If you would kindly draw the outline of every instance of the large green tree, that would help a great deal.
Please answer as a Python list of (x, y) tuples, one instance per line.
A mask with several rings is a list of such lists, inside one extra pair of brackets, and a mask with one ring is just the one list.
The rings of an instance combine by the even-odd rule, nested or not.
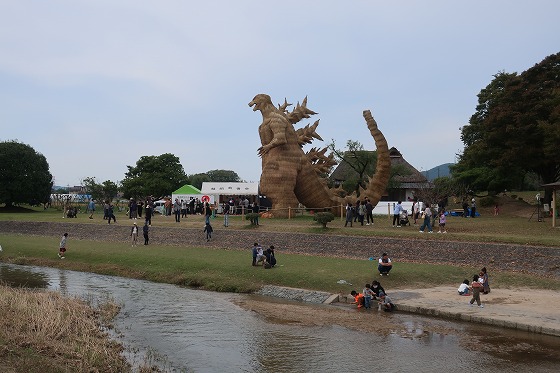
[(41, 154), (35, 151), (31, 146), (14, 141), (8, 141), (4, 142), (0, 142), (0, 203), (4, 203), (8, 207), (17, 204), (22, 203), (34, 205), (48, 202), (53, 184), (52, 176), (49, 170), (49, 166), (45, 157)]
[(348, 193), (359, 192), (360, 187), (365, 188), (367, 184), (368, 177), (374, 173), (376, 167), (377, 157), (377, 151), (366, 151), (361, 143), (357, 141), (348, 140), (346, 144), (346, 149), (342, 150), (336, 148), (336, 145), (333, 139), (331, 144), (327, 147), (332, 151), (337, 163), (342, 164), (345, 169), (345, 178), (342, 187)]
[(95, 177), (88, 177), (81, 181), (86, 189), (87, 193), (91, 195), (93, 199), (98, 200), (108, 200), (110, 201), (117, 196), (119, 188), (117, 184), (109, 180), (107, 180), (100, 184), (97, 182)]
[(183, 185), (187, 183), (187, 177), (181, 164), (178, 157), (169, 153), (158, 156), (143, 156), (137, 161), (136, 166), (127, 166), (128, 170), (121, 185), (122, 192), (125, 198), (142, 198), (152, 194), (155, 198), (169, 195)]
[(557, 181), (560, 176), (560, 162), (558, 156), (558, 145), (560, 141), (560, 53), (550, 56), (521, 74), (501, 72), (495, 75), (491, 83), (479, 93), (476, 111), (470, 119), (468, 124), (461, 129), (461, 138), (465, 146), (456, 166), (452, 168), (453, 177), (475, 190), (486, 190), (496, 192), (506, 189), (516, 189), (522, 187), (527, 174), (533, 173), (539, 176), (544, 184)]

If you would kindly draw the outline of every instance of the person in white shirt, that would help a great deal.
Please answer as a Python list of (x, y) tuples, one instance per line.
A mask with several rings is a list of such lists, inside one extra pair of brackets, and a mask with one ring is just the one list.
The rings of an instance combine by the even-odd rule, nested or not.
[(469, 281), (470, 280), (466, 279), (461, 284), (458, 289), (458, 294), (461, 295), (469, 295)]

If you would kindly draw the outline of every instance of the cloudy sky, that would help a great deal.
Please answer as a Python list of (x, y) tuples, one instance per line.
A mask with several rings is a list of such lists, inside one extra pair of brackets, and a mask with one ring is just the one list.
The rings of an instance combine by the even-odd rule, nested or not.
[(218, 169), (234, 170), (244, 181), (259, 181), (261, 166), (256, 150), (260, 145), (257, 129), (262, 117), (246, 105), (257, 93), (268, 93), (276, 104), (286, 100), (294, 104), (308, 96), (308, 107), (319, 114), (298, 124), (296, 128), (320, 119), (318, 131), (325, 141), (312, 144), (325, 147), (333, 138), (341, 149), (349, 139), (359, 141), (368, 149), (375, 148), (361, 113), (370, 108), (389, 144), (399, 149), (407, 160), (419, 170), (426, 170), (442, 163), (452, 162), (461, 150), (460, 129), (474, 112), (478, 94), (499, 71), (520, 73), (560, 49), (560, 0), (384, 1), (296, 1), (218, 0), (214, 1), (130, 0), (0, 0), (0, 141), (16, 140), (30, 145), (46, 157), (57, 186), (78, 185), (84, 177), (96, 177), (98, 181), (120, 181), (141, 156), (171, 153), (179, 157), (187, 175)]

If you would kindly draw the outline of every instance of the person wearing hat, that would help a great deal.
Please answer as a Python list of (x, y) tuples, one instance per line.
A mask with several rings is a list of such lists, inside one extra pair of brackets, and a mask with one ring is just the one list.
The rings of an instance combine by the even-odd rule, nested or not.
[(393, 304), (391, 299), (384, 292), (380, 292), (379, 295), (379, 304), (384, 311), (387, 312), (391, 312), (395, 309), (395, 305)]
[(133, 226), (131, 229), (132, 244), (132, 248), (133, 247), (137, 245), (138, 231), (139, 231), (136, 221), (135, 223), (134, 221)]
[(392, 268), (392, 262), (387, 253), (383, 253), (381, 258), (379, 258), (378, 263), (378, 270), (381, 276), (382, 275), (389, 275), (389, 273)]

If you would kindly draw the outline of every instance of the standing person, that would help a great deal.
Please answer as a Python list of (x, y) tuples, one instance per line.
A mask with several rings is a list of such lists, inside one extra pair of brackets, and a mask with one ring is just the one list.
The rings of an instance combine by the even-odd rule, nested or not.
[(132, 247), (134, 247), (137, 245), (138, 231), (138, 227), (136, 222), (134, 222), (132, 227), (130, 236), (132, 237)]
[(495, 204), (494, 209), (494, 216), (498, 216), (499, 215), (499, 211), (500, 209), (498, 204)]
[(463, 199), (462, 205), (463, 211), (463, 216), (464, 218), (468, 218), (469, 217), (469, 213), (468, 204), (466, 199)]
[(175, 216), (175, 220), (176, 222), (180, 222), (181, 205), (178, 199), (177, 197), (173, 205), (173, 211)]
[(213, 229), (210, 223), (209, 222), (205, 224), (204, 232), (206, 232), (206, 238), (207, 242), (210, 241), (212, 235)]
[(138, 207), (136, 199), (130, 198), (129, 209), (129, 218), (132, 219), (137, 219), (137, 215)]
[(373, 213), (372, 215), (373, 210), (373, 206), (371, 202), (368, 197), (366, 204), (366, 217), (367, 221), (366, 225), (370, 225), (370, 220), (372, 225), (373, 225)]
[(145, 224), (151, 226), (151, 220), (153, 212), (153, 209), (151, 204), (149, 203), (146, 204), (145, 213)]
[(107, 220), (108, 218), (108, 224), (112, 223), (111, 222), (111, 220), (112, 218), (115, 224), (116, 222), (116, 218), (114, 214), (114, 206), (111, 204), (109, 204), (107, 215), (108, 215)]
[(141, 218), (142, 218), (143, 208), (143, 203), (141, 200), (138, 204), (137, 208), (138, 210), (138, 217)]
[(109, 207), (109, 201), (104, 201), (103, 205), (104, 211), (104, 215), (103, 219), (106, 220), (108, 219), (109, 213), (108, 215)]
[(224, 227), (228, 227), (229, 225), (229, 221), (230, 205), (227, 203), (225, 203), (223, 208), (224, 222)]
[(389, 275), (389, 273), (392, 268), (392, 264), (393, 264), (387, 253), (383, 253), (381, 258), (379, 258), (378, 263), (378, 270), (381, 276), (385, 275)]
[(417, 225), (417, 221), (419, 216), (419, 211), (420, 211), (419, 207), (419, 203), (417, 199), (415, 197), (414, 202), (412, 208), (412, 212), (414, 221), (414, 225)]
[(253, 203), (252, 212), (258, 214), (255, 217), (254, 221), (255, 225), (259, 226), (259, 216), (260, 208), (257, 202), (255, 202)]
[(477, 280), (479, 280), (479, 276), (474, 274), (470, 289), (472, 292), (472, 298), (469, 302), (469, 306), (472, 306), (475, 301), (476, 301), (479, 308), (483, 308), (484, 307), (481, 303), (480, 298), (480, 290), (483, 289), (483, 285)]
[(363, 290), (364, 300), (364, 305), (366, 309), (369, 309), (371, 305), (371, 301), (374, 296), (375, 298), (375, 293), (372, 291), (371, 286), (370, 284), (366, 284)]
[[(447, 233), (445, 226), (446, 226), (446, 220), (445, 211), (443, 208), (439, 213), (439, 228), (438, 233), (443, 233)], [(442, 231), (443, 228), (443, 232)]]
[(401, 227), (400, 222), (400, 214), (402, 211), (402, 201), (398, 201), (393, 210), (393, 227)]
[(182, 218), (186, 218), (187, 216), (187, 203), (186, 201), (181, 199), (181, 216)]
[(360, 204), (360, 200), (357, 200), (356, 204), (354, 208), (354, 215), (353, 213), (354, 218), (353, 221), (356, 222), (357, 222), (358, 216), (359, 215), (358, 212)]
[(146, 221), (143, 227), (143, 232), (144, 242), (145, 240), (144, 245), (148, 245), (149, 241), (149, 230), (148, 221)]
[(358, 219), (361, 225), (363, 226), (366, 213), (366, 204), (365, 200), (361, 202), (358, 208)]
[(208, 224), (210, 223), (210, 218), (212, 214), (212, 210), (210, 205), (207, 201), (204, 206), (205, 219), (205, 223)]
[(486, 267), (484, 267), (481, 269), (480, 276), (482, 278), (483, 292), (485, 294), (486, 294), (490, 293), (489, 278)]
[(59, 251), (58, 255), (60, 259), (64, 259), (65, 257), (66, 248), (68, 233), (64, 233), (60, 242), (59, 247)]
[(349, 222), (350, 223), (350, 227), (352, 227), (353, 211), (353, 207), (351, 203), (349, 202), (348, 201), (346, 208), (346, 217), (345, 228)]
[(431, 218), (432, 214), (431, 210), (429, 206), (426, 206), (426, 207), (422, 215), (423, 219), (423, 222), (421, 226), (419, 232), (424, 234), (424, 230), (427, 226), (429, 233), (433, 233), (431, 223)]
[(475, 198), (472, 198), (471, 203), (471, 218), (475, 218), (476, 210), (476, 202)]
[(88, 205), (88, 209), (90, 212), (90, 214), (89, 219), (93, 219), (93, 215), (95, 210), (95, 203), (94, 199), (91, 199)]

